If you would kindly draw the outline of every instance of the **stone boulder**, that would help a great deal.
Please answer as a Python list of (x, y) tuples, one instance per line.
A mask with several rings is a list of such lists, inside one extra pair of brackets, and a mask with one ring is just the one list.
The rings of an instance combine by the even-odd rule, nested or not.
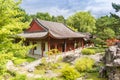
[(108, 76), (108, 80), (120, 80), (120, 43), (115, 44), (117, 45), (111, 46), (107, 49), (106, 50), (105, 54), (103, 58), (103, 61), (105, 65), (104, 67), (106, 68), (100, 70), (100, 73), (101, 77), (104, 77), (105, 74), (107, 78)]

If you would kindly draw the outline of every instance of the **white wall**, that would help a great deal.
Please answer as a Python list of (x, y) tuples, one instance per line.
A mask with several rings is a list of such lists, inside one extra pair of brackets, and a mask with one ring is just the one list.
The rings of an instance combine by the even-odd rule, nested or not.
[(43, 53), (44, 56), (47, 56), (46, 53), (48, 50), (48, 42), (45, 42), (45, 51)]
[[(43, 42), (39, 41), (36, 41), (37, 45), (36, 43), (37, 47), (36, 45), (36, 50), (34, 50), (34, 54), (42, 55), (41, 44)], [(45, 42), (45, 51), (43, 53), (44, 56), (48, 56), (45, 54), (48, 50), (48, 42)], [(33, 42), (30, 42), (31, 45)]]
[(34, 54), (39, 54), (40, 56), (42, 52), (41, 49), (41, 42), (40, 41), (35, 43), (37, 43), (36, 46), (37, 44), (36, 49), (35, 51), (34, 49)]

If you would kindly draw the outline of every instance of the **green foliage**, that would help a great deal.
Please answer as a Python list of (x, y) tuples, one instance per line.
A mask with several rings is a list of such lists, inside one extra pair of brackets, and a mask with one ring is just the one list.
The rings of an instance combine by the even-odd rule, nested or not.
[(116, 36), (114, 35), (119, 33), (119, 26), (118, 28), (116, 24), (118, 23), (117, 19), (113, 18), (115, 17), (104, 16), (102, 17), (97, 19), (96, 24), (97, 29), (97, 33), (96, 33), (98, 37), (99, 35), (99, 39), (100, 38), (103, 40), (110, 39), (115, 37)]
[(13, 71), (7, 71), (7, 73), (8, 73), (13, 77), (15, 77), (17, 74), (17, 72)]
[(120, 10), (120, 4), (118, 4), (112, 3), (112, 7), (117, 11), (115, 12), (119, 12)]
[[(48, 13), (46, 13), (38, 12), (38, 13), (34, 15), (30, 15), (31, 18), (34, 19), (32, 18), (37, 18), (43, 20), (51, 21), (56, 22), (65, 23), (66, 22), (65, 18), (61, 15), (57, 16), (52, 16)], [(29, 19), (29, 18), (26, 14), (26, 18)]]
[(99, 73), (97, 72), (93, 72), (95, 73), (87, 73), (86, 76), (87, 74), (87, 79), (85, 80), (108, 80), (104, 78), (99, 78)]
[(60, 53), (61, 52), (57, 49), (52, 49), (47, 52), (46, 53), (46, 54), (51, 55), (55, 55)]
[(6, 60), (8, 60), (12, 59), (13, 55), (12, 53), (7, 53), (9, 54), (0, 54), (0, 64), (3, 65), (8, 61)]
[(81, 53), (82, 51), (82, 54), (87, 55), (95, 54), (95, 51), (92, 49), (84, 48), (86, 49), (82, 49)]
[(89, 71), (91, 70), (94, 64), (94, 60), (90, 58), (86, 57), (82, 58), (81, 58), (77, 60), (76, 60), (75, 64), (75, 68), (80, 72)]
[(47, 65), (46, 57), (45, 59), (44, 56), (41, 60), (41, 62), (42, 64)]
[(26, 57), (25, 58), (27, 62), (31, 62), (35, 61), (35, 58), (29, 57), (28, 56)]
[(62, 15), (58, 16), (54, 17), (56, 16), (52, 16), (52, 21), (56, 22), (65, 23), (66, 23), (66, 21)]
[(28, 57), (22, 58), (15, 57), (11, 60), (13, 60), (14, 64), (19, 65), (25, 62), (31, 62), (35, 60), (35, 58)]
[(95, 53), (100, 53), (105, 51), (105, 48), (97, 47), (92, 47), (88, 48), (91, 49), (95, 51)]
[[(16, 55), (20, 57), (25, 57), (27, 53), (28, 48), (27, 48), (24, 46), (21, 45), (23, 44), (21, 40), (19, 43), (14, 43), (16, 42), (15, 39), (18, 38), (17, 35), (19, 33), (21, 33), (24, 28), (26, 28), (27, 25), (28, 27), (28, 23), (24, 23), (20, 21), (25, 17), (21, 16), (22, 15), (25, 13), (19, 8), (19, 4), (21, 3), (21, 0), (16, 0), (18, 1), (12, 0), (0, 0), (0, 13), (1, 11), (0, 16), (0, 56), (1, 54), (0, 59), (1, 57), (0, 61), (0, 65), (4, 65), (7, 61), (8, 60), (13, 58), (13, 56), (17, 56)], [(1, 71), (0, 69), (0, 73), (3, 73), (2, 69)]]
[(56, 78), (42, 78), (44, 77), (35, 79), (36, 80), (59, 80)]
[(82, 32), (87, 32), (94, 33), (96, 28), (95, 25), (96, 20), (95, 19), (90, 13), (91, 12), (78, 12), (68, 18), (67, 20), (67, 24), (69, 27), (73, 27), (79, 31)]
[(80, 77), (80, 75), (73, 67), (69, 66), (64, 66), (61, 71), (62, 77), (64, 77), (65, 80), (74, 80), (79, 77)]
[(1, 65), (0, 63), (0, 75), (3, 75), (7, 70), (5, 65)]
[(26, 59), (15, 59), (14, 62), (14, 64), (19, 65), (23, 63), (24, 62), (26, 62)]
[(27, 80), (27, 79), (26, 75), (22, 74), (18, 74), (11, 80)]

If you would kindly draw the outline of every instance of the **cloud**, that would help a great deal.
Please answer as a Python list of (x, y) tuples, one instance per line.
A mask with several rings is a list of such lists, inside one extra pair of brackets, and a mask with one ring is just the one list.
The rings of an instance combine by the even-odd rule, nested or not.
[(120, 0), (23, 0), (23, 3), (21, 5), (22, 8), (26, 10), (26, 12), (30, 14), (34, 14), (38, 12), (47, 12), (51, 14), (52, 15), (56, 15), (54, 16), (61, 15), (62, 15), (67, 18), (69, 16), (76, 12), (81, 11), (91, 11), (92, 15), (96, 17), (98, 17), (109, 14), (111, 12), (115, 13), (114, 12), (114, 8), (113, 10), (111, 3), (112, 5), (112, 1), (114, 3), (118, 3), (116, 4), (120, 3)]

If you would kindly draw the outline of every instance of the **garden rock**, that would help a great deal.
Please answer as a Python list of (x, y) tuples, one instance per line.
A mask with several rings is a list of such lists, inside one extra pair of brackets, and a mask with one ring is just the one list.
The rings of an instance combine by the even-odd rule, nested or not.
[(29, 64), (28, 62), (25, 62), (19, 65), (22, 67), (25, 66)]
[(33, 67), (32, 67), (28, 69), (28, 72), (32, 72), (36, 69)]
[(54, 73), (50, 70), (46, 70), (45, 73), (47, 74), (49, 74)]
[(120, 43), (115, 44), (117, 45), (112, 46), (107, 49), (106, 48), (106, 52), (103, 58), (103, 61), (105, 65), (104, 67), (106, 67), (104, 69), (100, 71), (100, 75), (103, 77), (105, 77), (101, 75), (106, 75), (108, 78), (108, 80), (120, 80)]
[(72, 55), (68, 55), (64, 57), (63, 58), (63, 62), (68, 62), (69, 63), (75, 60), (76, 58), (76, 56)]

